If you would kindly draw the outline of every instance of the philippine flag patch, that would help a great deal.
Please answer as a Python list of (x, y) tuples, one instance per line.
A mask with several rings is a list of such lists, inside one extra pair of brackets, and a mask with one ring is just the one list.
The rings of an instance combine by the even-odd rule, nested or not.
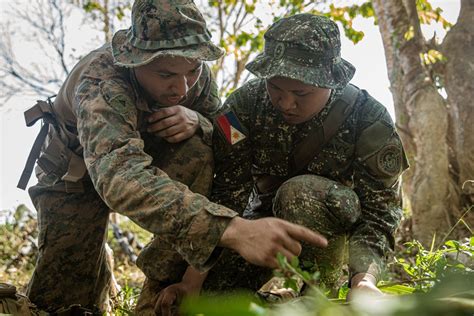
[(229, 144), (233, 145), (245, 139), (244, 130), (237, 117), (233, 111), (231, 111), (221, 115), (216, 118), (217, 125)]

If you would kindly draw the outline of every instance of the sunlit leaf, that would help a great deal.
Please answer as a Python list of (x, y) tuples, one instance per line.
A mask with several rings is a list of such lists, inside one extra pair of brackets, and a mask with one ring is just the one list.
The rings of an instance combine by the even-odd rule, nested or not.
[(299, 260), (297, 256), (293, 256), (291, 260), (291, 266), (295, 268), (299, 267)]
[(412, 294), (415, 290), (415, 288), (409, 286), (403, 285), (392, 285), (394, 286), (382, 287), (380, 289), (381, 291), (388, 294), (399, 295), (403, 295)]
[[(442, 53), (436, 50), (432, 49), (428, 50), (430, 51), (424, 53), (420, 53), (420, 58), (421, 60), (424, 65), (430, 65), (434, 64), (438, 62), (444, 62), (447, 60), (446, 59)], [(433, 243), (432, 246), (434, 245)]]
[(260, 308), (259, 309), (254, 296), (247, 294), (240, 294), (236, 295), (222, 295), (218, 297), (206, 297), (206, 296), (186, 298), (180, 308), (181, 314), (188, 315), (195, 315), (218, 316), (226, 315), (231, 316), (256, 316), (265, 315)]
[(414, 27), (412, 26), (411, 25), (405, 33), (404, 36), (405, 40), (409, 41), (410, 40), (414, 37), (415, 33), (414, 32)]
[(341, 299), (346, 299), (347, 295), (349, 291), (348, 283), (346, 283), (342, 286), (341, 286), (338, 292), (338, 298)]

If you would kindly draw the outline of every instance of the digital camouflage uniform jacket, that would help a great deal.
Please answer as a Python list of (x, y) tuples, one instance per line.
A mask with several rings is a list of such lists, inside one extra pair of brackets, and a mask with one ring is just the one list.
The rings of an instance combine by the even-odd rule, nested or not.
[[(89, 177), (101, 198), (111, 209), (131, 218), (142, 227), (173, 244), (187, 262), (199, 269), (209, 268), (214, 250), (231, 217), (236, 216), (235, 212), (211, 202), (204, 196), (192, 193), (185, 185), (171, 179), (160, 169), (151, 165), (153, 158), (144, 151), (145, 144), (141, 131), (145, 131), (146, 114), (153, 111), (136, 82), (129, 68), (114, 66), (109, 44), (105, 45), (84, 58), (77, 64), (59, 92), (52, 107), (56, 122), (50, 125), (47, 141), (41, 152), (36, 171), (40, 186), (46, 189), (62, 191), (80, 191), (80, 179), (87, 182)], [(200, 125), (204, 141), (211, 145), (212, 124), (205, 116), (211, 118), (222, 107), (217, 94), (217, 87), (211, 76), (209, 67), (205, 65), (200, 79), (192, 89), (183, 105), (199, 112)], [(160, 141), (157, 137), (148, 141)]]
[[(368, 272), (378, 277), (387, 254), (394, 245), (394, 232), (398, 225), (402, 216), (401, 201), (399, 194), (399, 174), (408, 167), (401, 142), (390, 116), (384, 107), (365, 91), (360, 90), (352, 112), (338, 130), (335, 136), (327, 142), (320, 152), (309, 164), (306, 171), (302, 173), (319, 175), (341, 183), (353, 189), (359, 197), (362, 214), (349, 233), (350, 268), (352, 275), (359, 272)], [(289, 125), (272, 105), (266, 91), (265, 80), (257, 79), (249, 82), (232, 94), (225, 102), (224, 111), (233, 111), (240, 121), (245, 138), (231, 145), (222, 132), (215, 131), (214, 147), (216, 164), (216, 175), (211, 199), (242, 213), (246, 206), (254, 184), (252, 175), (265, 174), (281, 176), (288, 176), (290, 151), (312, 130), (321, 128), (333, 101), (341, 94), (341, 90), (334, 90), (330, 102), (321, 112), (309, 121), (298, 125)], [(271, 215), (270, 206), (263, 205), (256, 211)]]

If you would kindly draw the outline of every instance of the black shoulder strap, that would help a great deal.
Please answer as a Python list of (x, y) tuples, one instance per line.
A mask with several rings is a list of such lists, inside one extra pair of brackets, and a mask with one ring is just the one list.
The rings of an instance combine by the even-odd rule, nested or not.
[(40, 119), (43, 119), (43, 124), (38, 135), (37, 136), (27, 159), (26, 163), (17, 186), (19, 188), (25, 190), (32, 173), (35, 163), (39, 156), (44, 142), (48, 133), (50, 123), (54, 122), (54, 113), (52, 109), (50, 97), (46, 101), (38, 100), (36, 104), (25, 112), (24, 115), (27, 127), (36, 124), (34, 123)]
[(342, 94), (339, 98), (335, 100), (324, 122), (322, 127), (312, 132), (295, 147), (291, 156), (290, 157), (290, 163), (293, 163), (290, 167), (290, 177), (298, 174), (307, 167), (309, 163), (313, 160), (327, 143), (327, 142), (333, 138), (337, 131), (352, 111), (352, 109), (359, 93), (359, 88), (350, 84), (348, 84), (344, 89)]

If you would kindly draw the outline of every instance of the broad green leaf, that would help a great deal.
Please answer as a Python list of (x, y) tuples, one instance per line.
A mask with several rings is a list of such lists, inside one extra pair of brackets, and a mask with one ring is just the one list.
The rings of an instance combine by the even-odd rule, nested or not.
[(258, 316), (263, 315), (261, 309), (257, 308), (258, 304), (255, 303), (255, 299), (251, 296), (246, 294), (236, 295), (226, 296), (222, 295), (218, 297), (207, 297), (203, 296), (199, 297), (194, 297), (185, 299), (180, 309), (181, 314), (188, 315), (194, 315), (217, 316), (225, 315), (232, 316)]
[(392, 286), (384, 287), (380, 287), (380, 290), (385, 293), (389, 294), (398, 295), (403, 295), (412, 294), (415, 290), (415, 288), (409, 286), (403, 285), (394, 285)]
[(298, 268), (299, 266), (299, 258), (297, 256), (293, 256), (291, 260), (291, 266), (295, 268)]
[(338, 298), (341, 299), (346, 299), (348, 292), (349, 292), (348, 283), (346, 283), (342, 286), (341, 287), (338, 292)]
[(453, 240), (448, 240), (450, 241), (446, 241), (445, 244), (447, 247), (456, 248), (455, 243), (455, 241)]
[(285, 256), (279, 252), (278, 252), (276, 257), (279, 265), (282, 269), (283, 268), (286, 266), (287, 260)]
[(290, 288), (294, 290), (294, 291), (298, 291), (299, 290), (298, 287), (296, 280), (291, 278), (286, 278), (284, 283), (284, 287), (286, 288)]
[(307, 271), (302, 271), (301, 274), (304, 280), (307, 281), (311, 281), (311, 274)]

